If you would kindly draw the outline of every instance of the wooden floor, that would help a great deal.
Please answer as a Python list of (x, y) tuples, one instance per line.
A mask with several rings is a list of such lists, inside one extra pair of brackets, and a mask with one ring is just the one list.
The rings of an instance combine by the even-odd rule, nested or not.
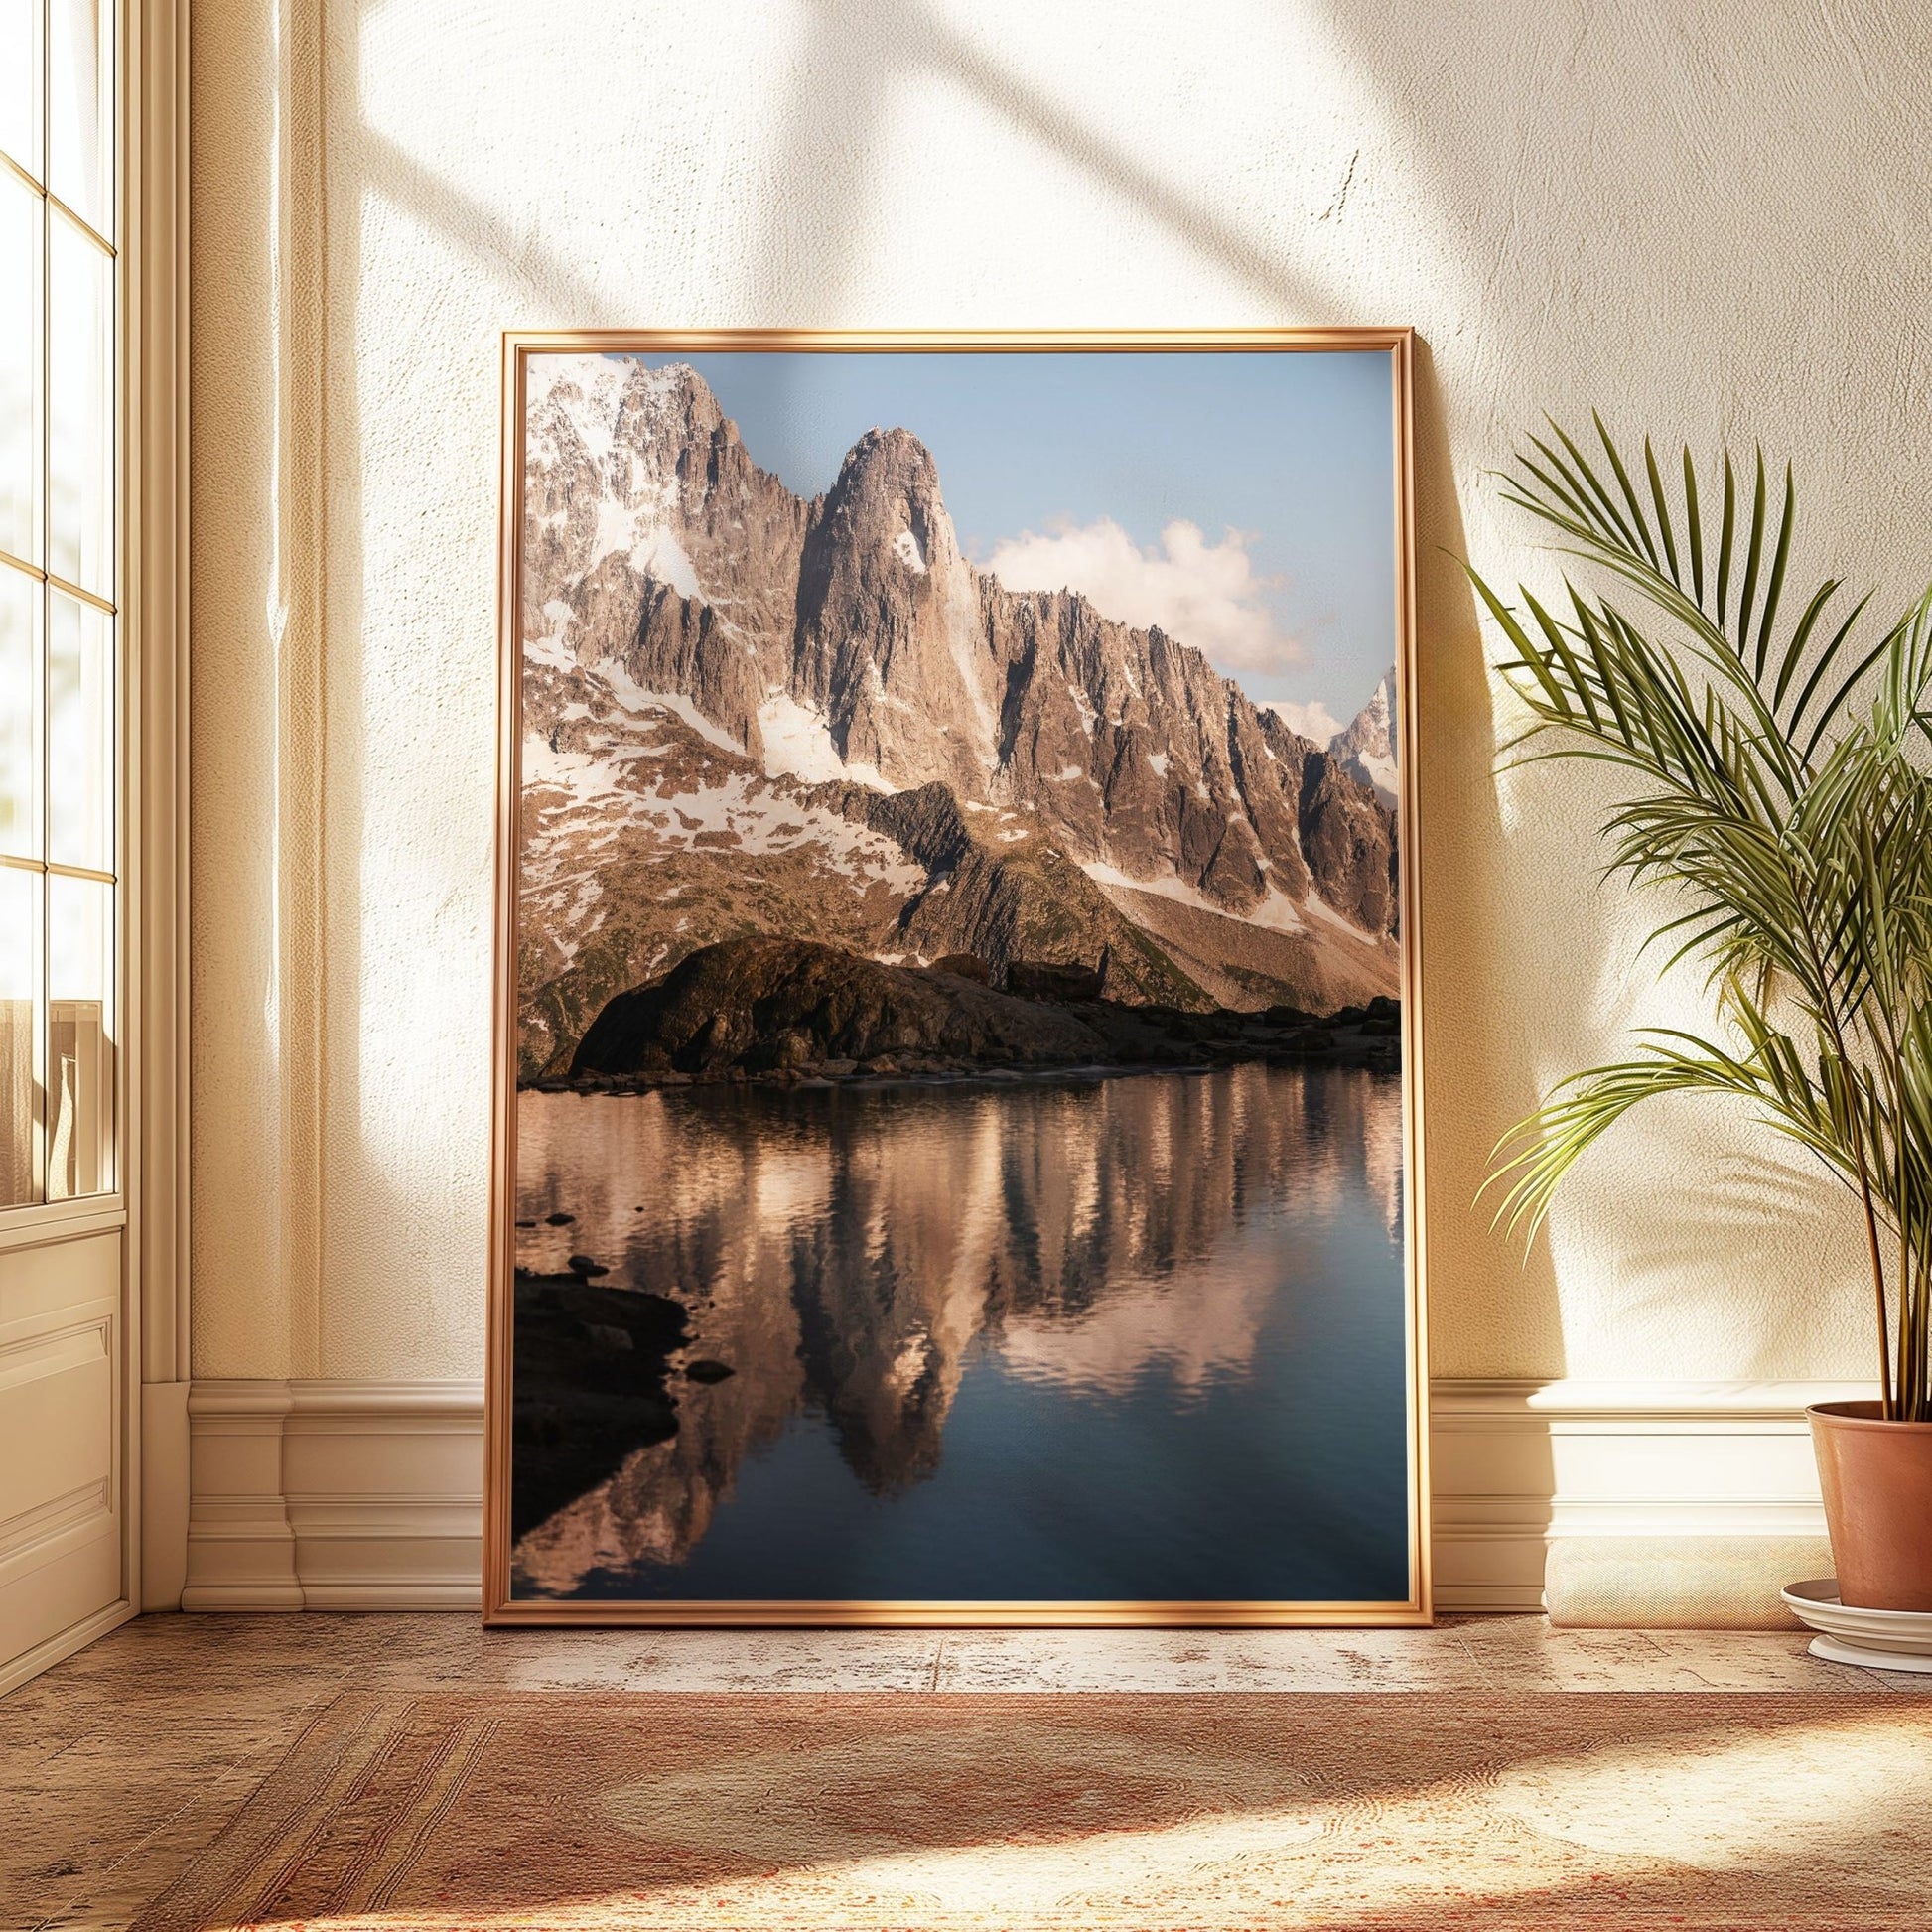
[(307, 1712), (346, 1687), (445, 1688), (788, 1691), (1306, 1691), (1537, 1689), (1576, 1692), (1826, 1692), (1883, 1697), (1932, 1694), (1932, 1678), (1824, 1665), (1805, 1655), (1802, 1633), (1552, 1631), (1540, 1617), (1456, 1618), (1424, 1631), (663, 1632), (483, 1631), (468, 1615), (171, 1616), (139, 1619), (0, 1701), (0, 1929), (123, 1928), (197, 1857), (275, 1762)]

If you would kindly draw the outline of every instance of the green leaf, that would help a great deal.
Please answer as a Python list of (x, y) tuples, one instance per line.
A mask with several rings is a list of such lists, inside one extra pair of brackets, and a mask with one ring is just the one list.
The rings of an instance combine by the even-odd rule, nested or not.
[(1755, 475), (1745, 572), (1740, 594), (1736, 630), (1738, 653), (1742, 658), (1750, 634), (1753, 606), (1762, 550), (1767, 495), (1763, 455), (1760, 447), (1756, 452)]
[(1701, 516), (1694, 464), (1690, 449), (1687, 443), (1683, 451), (1683, 468), (1686, 502), (1686, 515), (1693, 584), (1693, 595), (1701, 608), (1704, 598), (1704, 560)]
[(1644, 462), (1658, 526), (1659, 539), (1664, 549), (1668, 570), (1673, 584), (1681, 586), (1679, 556), (1673, 533), (1671, 516), (1651, 439), (1646, 436), (1644, 443)]
[(1656, 568), (1659, 560), (1657, 547), (1653, 544), (1642, 508), (1620, 456), (1603, 423), (1600, 413), (1592, 411), (1592, 420), (1630, 515), (1631, 524), (1651, 565)]
[(1726, 621), (1728, 586), (1730, 575), (1735, 527), (1735, 480), (1731, 459), (1727, 451), (1724, 460), (1724, 490), (1720, 549), (1716, 590), (1718, 623), (1722, 627)]
[(1787, 463), (1783, 499), (1771, 573), (1757, 634), (1754, 662), (1754, 673), (1761, 686), (1774, 627), (1777, 610), (1788, 561), (1794, 513), (1793, 472)]
[(1812, 631), (1829, 601), (1841, 586), (1842, 580), (1830, 578), (1815, 592), (1801, 615), (1779, 667), (1772, 696), (1774, 705), (1781, 704), (1791, 680), (1803, 659)]

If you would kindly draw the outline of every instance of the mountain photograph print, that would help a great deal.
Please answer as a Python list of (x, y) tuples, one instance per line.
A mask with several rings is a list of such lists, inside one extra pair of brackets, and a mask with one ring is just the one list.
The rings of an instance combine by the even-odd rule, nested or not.
[(1405, 876), (1409, 599), (1407, 331), (1181, 338), (510, 337), (505, 345), (504, 733), (487, 1612), (496, 1621), (1245, 1622), (1425, 1620), (1413, 1091), (1413, 880)]

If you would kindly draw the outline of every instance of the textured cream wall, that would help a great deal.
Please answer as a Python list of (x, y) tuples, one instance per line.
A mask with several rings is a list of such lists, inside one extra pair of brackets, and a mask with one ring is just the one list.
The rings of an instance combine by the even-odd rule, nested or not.
[(508, 325), (1124, 326), (1412, 322), (1420, 329), (1421, 665), (1434, 1354), (1438, 1374), (1728, 1377), (1857, 1375), (1866, 1366), (1856, 1253), (1834, 1206), (1766, 1142), (1707, 1114), (1660, 1115), (1621, 1134), (1572, 1191), (1526, 1269), (1468, 1211), (1485, 1148), (1549, 1078), (1689, 1002), (1635, 961), (1633, 908), (1591, 882), (1600, 791), (1572, 772), (1491, 778), (1499, 711), (1453, 552), (1509, 572), (1527, 536), (1481, 481), (1543, 407), (1695, 438), (1762, 436), (1795, 459), (1809, 508), (1801, 564), (1883, 581), (1891, 603), (1928, 567), (1927, 315), (1932, 315), (1932, 14), (1892, 1), (1632, 0), (1301, 0), (1200, 5), (956, 0), (411, 2), (225, 0), (195, 11), (195, 1369), (198, 1375), (466, 1376), (481, 1369), (487, 1159), (497, 332)]

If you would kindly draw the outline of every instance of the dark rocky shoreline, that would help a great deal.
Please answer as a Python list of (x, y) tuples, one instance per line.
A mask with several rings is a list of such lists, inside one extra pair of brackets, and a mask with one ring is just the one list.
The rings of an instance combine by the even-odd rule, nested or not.
[(1255, 1061), (1284, 1066), (1345, 1066), (1392, 1073), (1400, 1068), (1400, 1005), (1385, 997), (1323, 1016), (1278, 1005), (1253, 1013), (1127, 1004), (1100, 997), (1101, 971), (1078, 965), (1014, 962), (996, 989), (981, 961), (956, 956), (926, 968), (890, 965), (809, 941), (762, 937), (726, 941), (691, 954), (663, 979), (614, 997), (586, 1033), (567, 1076), (524, 1083), (539, 1092), (628, 1093), (697, 1085), (827, 1086), (866, 1081), (1011, 1079), (1074, 1071), (1116, 1072), (1198, 1069)]
[(561, 1275), (536, 1274), (519, 1267), (514, 1276), (514, 1351), (512, 1535), (517, 1537), (611, 1475), (632, 1451), (677, 1434), (676, 1403), (669, 1386), (669, 1358), (688, 1341), (687, 1310), (668, 1298), (634, 1289), (598, 1286), (582, 1271)]

